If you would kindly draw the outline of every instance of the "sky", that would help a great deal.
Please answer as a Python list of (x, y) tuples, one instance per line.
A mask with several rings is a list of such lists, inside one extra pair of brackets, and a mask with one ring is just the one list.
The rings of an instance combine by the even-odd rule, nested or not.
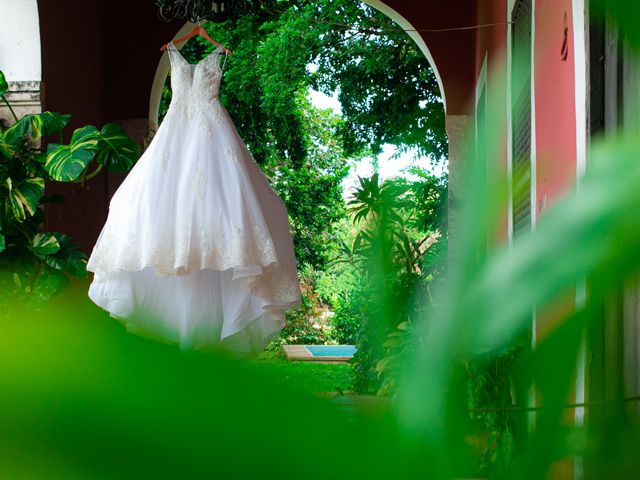
[[(394, 145), (384, 145), (382, 154), (378, 155), (378, 165), (380, 178), (383, 179), (400, 176), (411, 178), (410, 174), (403, 171), (415, 164), (423, 166), (431, 166), (431, 161), (427, 158), (423, 158), (415, 159), (411, 153), (406, 153), (399, 156), (399, 158), (390, 158), (396, 153), (397, 149)], [(369, 177), (374, 173), (373, 158), (364, 158), (352, 167), (350, 174), (343, 182), (343, 189), (345, 198), (351, 195), (349, 193), (358, 182), (358, 177)], [(309, 97), (313, 105), (321, 109), (332, 109), (337, 114), (341, 114), (341, 105), (339, 101), (336, 97), (331, 97), (314, 90), (310, 90)], [(436, 167), (434, 173), (441, 175), (444, 171), (444, 167)]]

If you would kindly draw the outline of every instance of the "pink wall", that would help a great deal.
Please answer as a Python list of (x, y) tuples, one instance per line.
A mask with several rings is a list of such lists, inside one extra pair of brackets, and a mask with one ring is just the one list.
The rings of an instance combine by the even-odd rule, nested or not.
[[(536, 172), (537, 213), (544, 215), (544, 210), (552, 205), (561, 196), (574, 188), (576, 177), (577, 144), (576, 136), (575, 75), (573, 21), (571, 0), (537, 0), (535, 15), (535, 89), (537, 165)], [(536, 332), (538, 338), (542, 338), (575, 308), (575, 289), (570, 289), (557, 303), (539, 309), (537, 313)], [(557, 472), (549, 478), (572, 478), (572, 466), (570, 461), (557, 463)], [(567, 41), (565, 46), (565, 28)]]
[[(539, 215), (560, 196), (573, 188), (576, 178), (576, 124), (574, 46), (572, 8), (572, 0), (535, 0), (534, 84), (535, 88), (536, 154), (536, 191), (537, 201), (536, 210)], [(505, 172), (507, 165), (507, 121), (506, 117), (507, 97), (503, 88), (505, 84), (507, 30), (506, 26), (477, 29), (476, 34), (474, 84), (480, 73), (486, 53), (488, 61), (487, 81), (489, 106), (492, 110), (491, 115), (505, 115), (501, 123), (504, 128), (502, 144), (495, 156)], [(507, 0), (494, 0), (479, 4), (476, 13), (476, 24), (507, 22)], [(562, 49), (565, 36), (565, 25), (567, 29), (566, 58)], [(498, 235), (502, 238), (506, 238), (506, 225)]]
[[(537, 182), (537, 210), (539, 214), (565, 192), (573, 188), (576, 178), (576, 125), (574, 48), (572, 8), (572, 0), (536, 0), (535, 15), (535, 84), (536, 106)], [(563, 44), (565, 25), (567, 29), (567, 43), (566, 60), (561, 54)]]

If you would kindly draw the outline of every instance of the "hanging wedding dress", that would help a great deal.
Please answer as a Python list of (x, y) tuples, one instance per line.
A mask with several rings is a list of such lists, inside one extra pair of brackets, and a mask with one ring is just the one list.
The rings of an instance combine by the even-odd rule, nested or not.
[(246, 149), (227, 112), (219, 103), (218, 94), (222, 74), (219, 47), (197, 65), (190, 65), (171, 42), (168, 48), (172, 72), (171, 81), (173, 96), (168, 113), (150, 145), (112, 198), (108, 218), (86, 267), (95, 275), (88, 294), (95, 303), (125, 323), (130, 331), (180, 344), (183, 349), (204, 349), (220, 344), (238, 352), (258, 351), (284, 326), (286, 310), (299, 303), (300, 294), (286, 208)]

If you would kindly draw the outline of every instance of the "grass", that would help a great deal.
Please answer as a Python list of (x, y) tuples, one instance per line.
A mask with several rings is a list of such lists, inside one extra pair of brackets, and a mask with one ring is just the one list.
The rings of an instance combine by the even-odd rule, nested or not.
[(306, 362), (292, 362), (283, 357), (281, 353), (269, 351), (262, 353), (253, 359), (247, 361), (245, 367), (263, 378), (273, 379), (276, 383), (287, 384), (293, 388), (305, 393), (320, 393), (350, 390), (352, 381), (351, 376), (353, 367), (349, 364), (329, 364)]

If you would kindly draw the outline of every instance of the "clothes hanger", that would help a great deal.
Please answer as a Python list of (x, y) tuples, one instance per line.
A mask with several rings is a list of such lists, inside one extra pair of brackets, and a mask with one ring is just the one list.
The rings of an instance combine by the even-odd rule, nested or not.
[[(190, 39), (198, 35), (211, 43), (216, 45), (224, 50), (227, 55), (233, 55), (233, 52), (227, 48), (211, 38), (206, 31), (201, 25), (201, 22), (198, 22), (198, 24), (191, 32), (184, 36), (171, 42), (169, 42), (174, 44), (181, 43)], [(168, 50), (169, 43), (163, 45), (160, 49), (162, 51)]]

